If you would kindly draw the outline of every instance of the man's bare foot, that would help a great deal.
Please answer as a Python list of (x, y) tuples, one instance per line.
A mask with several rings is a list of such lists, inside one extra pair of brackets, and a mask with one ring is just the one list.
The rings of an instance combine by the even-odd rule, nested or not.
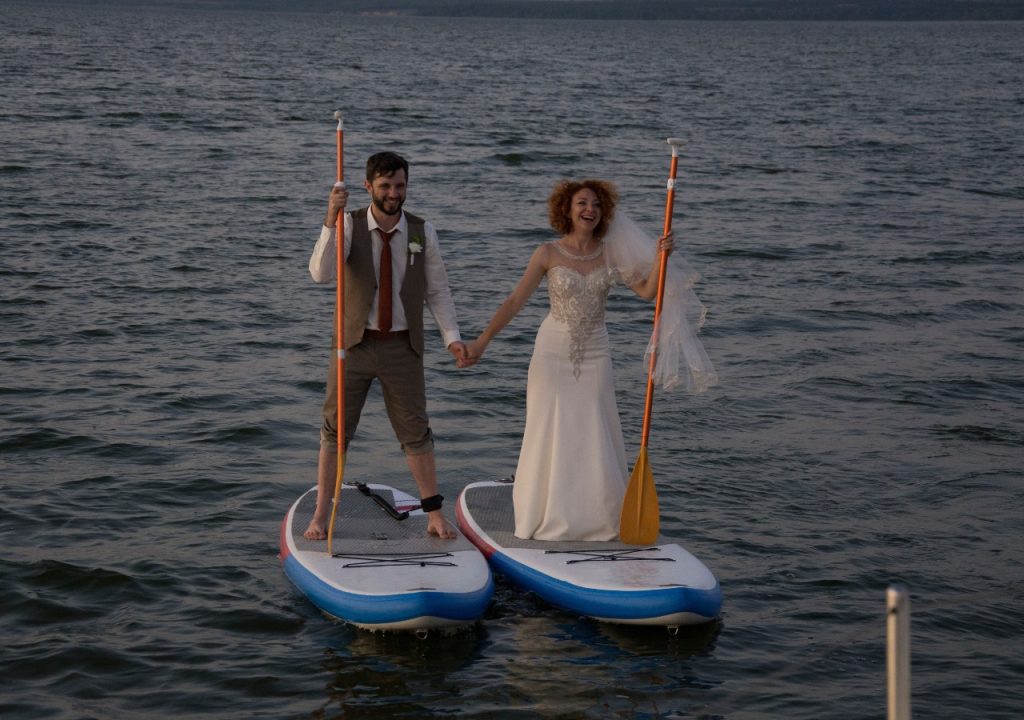
[(427, 531), (428, 535), (433, 535), (443, 539), (453, 539), (458, 536), (454, 528), (443, 515), (440, 510), (428, 513), (428, 526)]
[(324, 540), (327, 538), (327, 534), (324, 520), (314, 517), (310, 522), (307, 528), (304, 532), (304, 537), (309, 540), (314, 541)]

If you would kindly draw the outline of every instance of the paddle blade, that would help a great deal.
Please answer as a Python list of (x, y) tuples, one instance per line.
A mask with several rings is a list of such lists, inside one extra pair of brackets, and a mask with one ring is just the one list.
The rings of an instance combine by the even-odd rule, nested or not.
[(627, 489), (620, 518), (620, 540), (626, 544), (646, 545), (652, 544), (657, 540), (660, 520), (657, 496), (653, 476), (648, 462), (647, 447), (641, 447), (640, 453), (634, 466)]

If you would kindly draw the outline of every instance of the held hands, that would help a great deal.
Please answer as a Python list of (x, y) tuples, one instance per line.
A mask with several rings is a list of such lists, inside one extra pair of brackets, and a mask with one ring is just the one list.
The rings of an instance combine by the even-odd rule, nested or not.
[(466, 343), (466, 348), (467, 356), (471, 359), (473, 364), (474, 364), (480, 360), (486, 348), (487, 343), (483, 342), (480, 338)]
[(461, 341), (452, 342), (448, 347), (449, 351), (455, 359), (457, 368), (464, 368), (472, 366), (477, 362), (477, 358), (471, 357), (467, 349), (467, 344)]
[(336, 226), (338, 214), (344, 212), (346, 207), (349, 194), (344, 182), (336, 182), (329, 196), (327, 214), (324, 223), (325, 227), (333, 228)]
[(449, 344), (448, 350), (456, 360), (456, 364), (458, 368), (466, 368), (475, 365), (479, 360), (483, 353), (485, 346), (479, 339), (468, 343), (460, 341)]

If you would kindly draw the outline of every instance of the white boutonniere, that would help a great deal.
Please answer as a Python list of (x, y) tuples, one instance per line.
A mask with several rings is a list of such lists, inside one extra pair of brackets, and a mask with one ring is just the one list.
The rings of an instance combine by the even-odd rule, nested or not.
[(423, 249), (423, 240), (417, 236), (413, 236), (408, 243), (408, 249), (410, 265), (414, 264), (416, 255), (422, 253)]

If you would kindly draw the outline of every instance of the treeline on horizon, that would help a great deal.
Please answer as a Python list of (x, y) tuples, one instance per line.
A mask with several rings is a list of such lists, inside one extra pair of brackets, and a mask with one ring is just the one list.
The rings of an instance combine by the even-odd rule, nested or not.
[(158, 6), (247, 10), (335, 12), (350, 14), (469, 17), (671, 20), (837, 20), (940, 21), (1024, 20), (1024, 0), (77, 0), (83, 4), (110, 5), (154, 5)]
[(437, 16), (667, 20), (673, 19), (712, 20), (1024, 20), (1024, 0), (332, 0), (307, 0), (323, 8), (344, 9), (364, 13), (379, 13), (391, 11), (398, 13)]

